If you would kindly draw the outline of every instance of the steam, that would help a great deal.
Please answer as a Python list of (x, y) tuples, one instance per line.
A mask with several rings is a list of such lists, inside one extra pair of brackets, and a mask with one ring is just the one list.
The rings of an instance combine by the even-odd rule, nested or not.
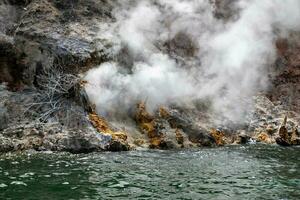
[(234, 120), (240, 120), (251, 105), (249, 101), (254, 94), (265, 89), (268, 84), (266, 67), (274, 62), (276, 55), (274, 41), (279, 37), (285, 37), (291, 31), (300, 31), (300, 1), (296, 0), (237, 0), (234, 4), (230, 4), (235, 13), (224, 19), (217, 19), (214, 15), (216, 7), (213, 1), (203, 0), (142, 0), (140, 1), (119, 1), (114, 13), (116, 22), (107, 27), (105, 35), (111, 35), (110, 39), (116, 47), (116, 60), (104, 63), (97, 68), (90, 70), (85, 77), (89, 82), (86, 89), (91, 100), (97, 107), (97, 111), (102, 115), (107, 116), (119, 113), (126, 113), (140, 101), (145, 101), (150, 110), (156, 110), (158, 106), (185, 103), (192, 103), (196, 101), (210, 100), (214, 110), (227, 118)]

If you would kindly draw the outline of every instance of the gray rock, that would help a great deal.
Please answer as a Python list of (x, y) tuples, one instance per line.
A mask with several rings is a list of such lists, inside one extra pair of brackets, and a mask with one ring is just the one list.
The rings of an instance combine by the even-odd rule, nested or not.
[(0, 105), (0, 131), (4, 129), (8, 128), (8, 118), (7, 109), (1, 102)]
[(175, 110), (171, 110), (170, 113), (170, 117), (169, 115), (168, 121), (174, 128), (178, 128), (180, 129), (188, 136), (189, 140), (195, 143), (198, 143), (204, 146), (211, 146), (215, 143), (214, 139), (210, 135), (208, 130), (198, 125), (199, 124), (196, 117), (192, 116), (189, 116), (183, 113), (181, 113)]
[[(62, 128), (62, 132), (57, 132), (55, 129), (58, 127), (54, 125), (46, 125), (41, 128), (45, 130), (44, 134), (39, 134), (43, 131), (35, 128), (31, 126), (25, 126), (21, 129), (18, 127), (7, 129), (0, 135), (0, 153), (5, 153), (11, 151), (23, 151), (27, 150), (48, 151), (64, 151), (77, 154), (78, 153), (88, 153), (96, 151), (111, 150), (125, 150), (129, 148), (124, 146), (116, 141), (112, 141), (111, 135), (109, 136), (97, 133), (93, 130), (86, 132), (80, 130), (76, 131), (68, 129)], [(22, 135), (17, 134), (22, 129)]]
[(10, 138), (6, 138), (0, 135), (0, 153), (5, 153), (10, 152), (14, 150), (14, 146), (12, 140)]
[(101, 142), (98, 137), (94, 134), (89, 134), (81, 132), (69, 132), (69, 134), (68, 135), (64, 135), (59, 139), (57, 143), (59, 152), (60, 151), (65, 151), (73, 153), (88, 153), (101, 150)]

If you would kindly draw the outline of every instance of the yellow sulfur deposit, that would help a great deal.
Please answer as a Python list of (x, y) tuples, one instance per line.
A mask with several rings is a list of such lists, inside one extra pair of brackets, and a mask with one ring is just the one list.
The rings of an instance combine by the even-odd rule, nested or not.
[(225, 136), (224, 133), (218, 130), (214, 129), (212, 129), (210, 133), (213, 138), (214, 138), (216, 143), (218, 146), (222, 146), (225, 145), (224, 136)]
[(136, 116), (135, 118), (138, 125), (143, 132), (147, 134), (147, 135), (150, 140), (150, 147), (153, 148), (159, 148), (161, 144), (164, 144), (163, 135), (159, 133), (155, 127), (155, 119), (151, 114), (147, 112), (145, 103), (143, 102), (142, 102), (137, 105), (137, 109)]
[(267, 143), (271, 143), (271, 139), (269, 135), (267, 133), (263, 132), (261, 133), (257, 136), (257, 141), (260, 142)]
[(102, 118), (94, 112), (93, 112), (89, 114), (89, 118), (92, 124), (97, 130), (99, 132), (106, 134), (111, 135), (113, 139), (119, 139), (124, 141), (128, 140), (126, 139), (128, 138), (126, 133), (118, 131), (117, 132), (112, 130), (111, 129), (105, 119)]

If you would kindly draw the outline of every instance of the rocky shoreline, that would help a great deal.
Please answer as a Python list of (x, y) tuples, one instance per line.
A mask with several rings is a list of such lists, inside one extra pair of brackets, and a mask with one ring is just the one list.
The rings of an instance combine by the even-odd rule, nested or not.
[[(99, 29), (114, 21), (111, 12), (116, 2), (103, 0), (99, 1), (93, 0), (80, 1), (34, 0), (15, 1), (11, 0), (4, 0), (0, 4), (0, 153), (25, 151), (25, 150), (48, 151), (65, 151), (73, 153), (87, 153), (97, 151), (126, 151), (140, 148), (169, 149), (191, 148), (205, 146), (214, 147), (235, 144), (242, 144), (255, 141), (270, 144), (277, 144), (285, 146), (300, 145), (299, 125), (300, 121), (300, 78), (300, 33), (293, 33), (290, 38), (279, 39), (277, 43), (278, 59), (270, 68), (269, 76), (272, 86), (265, 92), (253, 97), (254, 101), (253, 110), (247, 114), (247, 120), (240, 122), (226, 121), (216, 113), (212, 113), (207, 110), (206, 105), (197, 102), (193, 105), (174, 105), (167, 107), (162, 107), (153, 113), (148, 111), (144, 102), (139, 102), (129, 115), (126, 125), (117, 125), (113, 119), (105, 119), (95, 113), (95, 106), (90, 103), (85, 90), (86, 81), (83, 76), (86, 71), (106, 61), (120, 58), (122, 62), (127, 62), (125, 52), (114, 52), (110, 41), (99, 36)], [(172, 45), (179, 49), (178, 41), (174, 39)], [(58, 88), (56, 83), (60, 83), (64, 87)], [(189, 53), (183, 49), (181, 53)], [(216, 124), (216, 119), (221, 122)]]
[[(180, 113), (175, 109), (170, 109), (162, 108), (154, 115), (148, 113), (143, 102), (137, 106), (135, 118), (136, 125), (140, 132), (138, 136), (133, 137), (127, 130), (120, 131), (115, 128), (104, 119), (94, 113), (86, 114), (85, 128), (77, 129), (72, 129), (58, 123), (19, 122), (18, 125), (11, 125), (5, 128), (0, 131), (0, 153), (15, 152), (20, 152), (28, 150), (79, 153), (88, 153), (98, 151), (124, 151), (133, 150), (141, 148), (160, 149), (175, 149), (205, 147), (215, 147), (227, 145), (238, 145), (250, 143), (255, 143), (276, 144), (284, 146), (300, 145), (300, 136), (298, 127), (296, 122), (297, 118), (276, 118), (282, 111), (273, 105), (266, 97), (256, 96), (257, 103), (250, 122), (246, 127), (248, 129), (231, 129), (221, 126), (217, 128), (207, 128), (200, 125), (196, 125), (198, 121), (192, 121), (200, 114), (197, 113), (192, 116), (187, 116), (186, 113)], [(2, 115), (2, 122), (9, 119)]]

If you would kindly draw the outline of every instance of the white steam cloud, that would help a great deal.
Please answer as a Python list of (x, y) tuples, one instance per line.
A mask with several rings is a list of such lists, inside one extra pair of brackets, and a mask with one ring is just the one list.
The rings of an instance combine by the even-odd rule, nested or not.
[(149, 0), (127, 1), (120, 1), (114, 12), (116, 22), (111, 24), (104, 35), (111, 35), (110, 39), (118, 50), (118, 59), (103, 64), (87, 73), (86, 78), (89, 83), (86, 88), (91, 101), (96, 104), (98, 113), (105, 116), (117, 113), (125, 113), (139, 101), (145, 101), (150, 110), (155, 110), (158, 106), (165, 105), (187, 103), (209, 99), (214, 110), (233, 120), (241, 119), (242, 115), (247, 109), (248, 104), (242, 103), (253, 95), (267, 86), (266, 71), (266, 66), (274, 62), (276, 51), (274, 45), (275, 38), (287, 36), (290, 31), (300, 31), (300, 0), (237, 0), (231, 4), (233, 15), (224, 19), (217, 19), (214, 15), (216, 6), (211, 0)]

